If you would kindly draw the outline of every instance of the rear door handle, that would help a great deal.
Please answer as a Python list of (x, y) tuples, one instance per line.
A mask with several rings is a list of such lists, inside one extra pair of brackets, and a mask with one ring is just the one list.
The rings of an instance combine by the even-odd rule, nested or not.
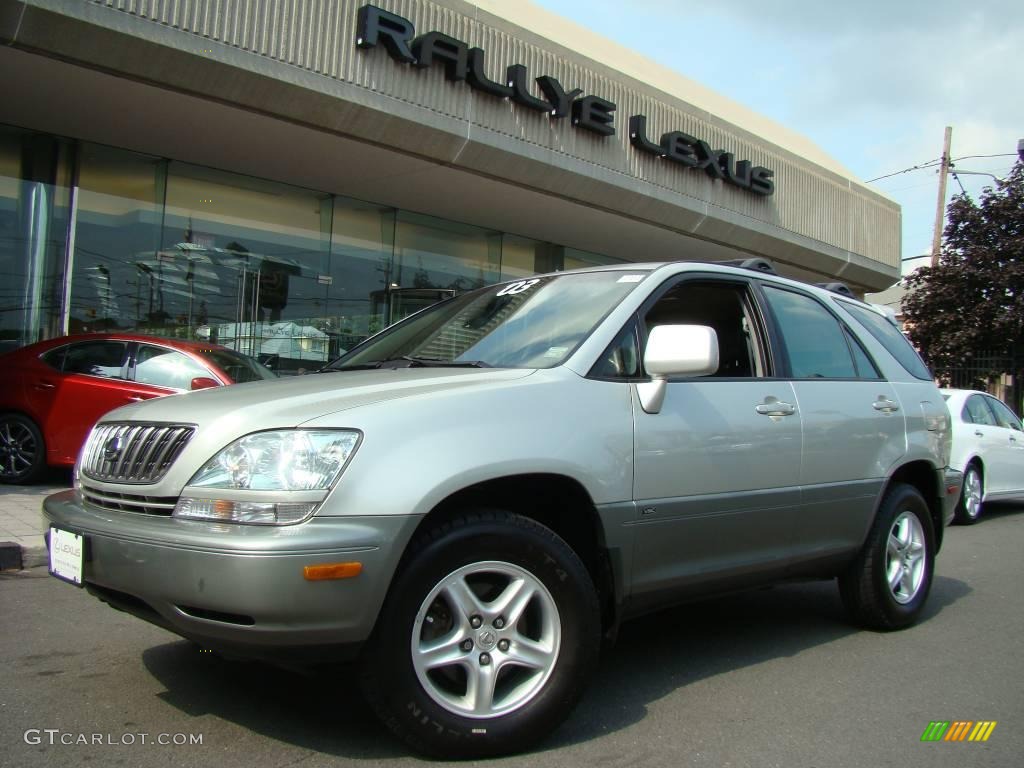
[(40, 381), (38, 381), (34, 384), (34, 388), (41, 391), (46, 391), (54, 389), (56, 385), (52, 383)]
[(884, 413), (892, 413), (899, 410), (900, 405), (884, 396), (881, 396), (877, 401), (873, 403), (873, 408)]
[(773, 400), (756, 406), (755, 409), (758, 414), (769, 416), (787, 416), (795, 414), (796, 410), (794, 405), (777, 400)]
[(978, 437), (983, 437), (984, 435), (984, 433), (983, 432), (979, 430), (975, 430), (974, 435)]

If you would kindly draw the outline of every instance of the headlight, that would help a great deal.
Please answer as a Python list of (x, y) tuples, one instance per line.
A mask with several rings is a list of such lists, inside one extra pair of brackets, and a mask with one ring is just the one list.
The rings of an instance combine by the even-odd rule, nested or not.
[(188, 484), (194, 487), (232, 489), (302, 491), (309, 490), (326, 490), (331, 487), (358, 443), (360, 433), (352, 431), (287, 430), (255, 433), (241, 438), (222, 450), (202, 467)]
[(174, 517), (252, 523), (275, 524), (296, 522), (309, 516), (319, 503), (309, 499), (309, 492), (326, 491), (331, 488), (358, 445), (360, 433), (350, 430), (280, 430), (250, 434), (235, 441), (223, 449), (205, 464), (189, 482), (188, 487), (232, 491), (223, 498), (184, 496), (180, 498), (173, 513)]

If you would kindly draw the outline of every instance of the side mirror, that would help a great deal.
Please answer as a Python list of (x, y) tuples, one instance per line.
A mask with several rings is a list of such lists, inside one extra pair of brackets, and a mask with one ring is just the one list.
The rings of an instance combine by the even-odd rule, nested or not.
[(220, 383), (214, 379), (209, 377), (196, 377), (191, 380), (190, 390), (198, 390), (220, 386)]
[(719, 365), (719, 350), (716, 331), (709, 326), (695, 325), (662, 325), (654, 328), (649, 335), (644, 355), (644, 367), (653, 380), (637, 385), (642, 407), (646, 413), (658, 413), (662, 407), (668, 378), (674, 376), (705, 376), (715, 374)]

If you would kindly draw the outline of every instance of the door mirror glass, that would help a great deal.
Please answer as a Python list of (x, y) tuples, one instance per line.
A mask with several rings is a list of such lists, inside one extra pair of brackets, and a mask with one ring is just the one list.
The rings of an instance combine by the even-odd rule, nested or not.
[(717, 334), (713, 328), (701, 325), (660, 325), (652, 329), (649, 335), (644, 356), (644, 364), (647, 374), (656, 378), (666, 378), (674, 376), (712, 376), (719, 368), (719, 352)]

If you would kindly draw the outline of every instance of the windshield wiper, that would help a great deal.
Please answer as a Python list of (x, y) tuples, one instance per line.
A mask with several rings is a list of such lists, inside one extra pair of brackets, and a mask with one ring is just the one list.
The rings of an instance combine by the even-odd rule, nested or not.
[(483, 361), (462, 361), (420, 357), (404, 355), (398, 358), (392, 358), (381, 362), (381, 365), (396, 361), (408, 361), (411, 367), (472, 367), (485, 368), (492, 367), (490, 364)]
[(420, 367), (487, 368), (494, 367), (483, 361), (452, 361), (434, 358), (428, 358), (404, 355), (399, 357), (389, 358), (384, 360), (348, 366), (325, 367), (319, 372), (327, 372), (409, 367)]

